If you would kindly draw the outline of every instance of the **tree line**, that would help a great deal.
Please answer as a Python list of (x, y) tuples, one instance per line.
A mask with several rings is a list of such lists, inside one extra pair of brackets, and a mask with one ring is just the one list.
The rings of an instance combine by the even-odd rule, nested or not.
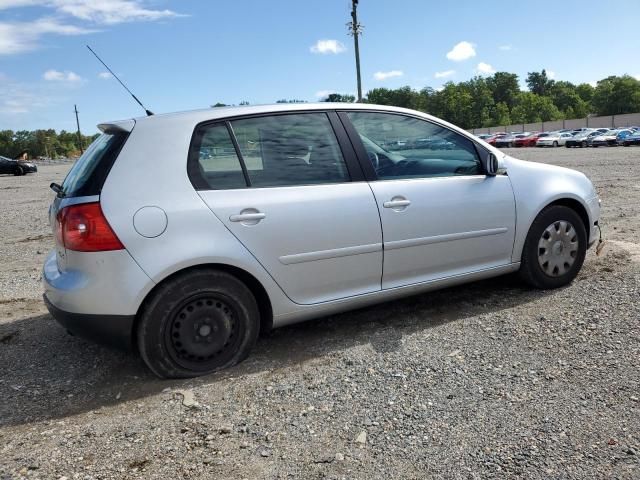
[[(26, 152), (29, 158), (48, 157), (48, 158), (73, 157), (80, 155), (81, 149), (80, 141), (76, 132), (68, 132), (63, 130), (58, 133), (53, 129), (28, 131), (24, 130), (19, 131), (5, 130), (0, 130), (0, 155), (12, 158), (16, 158)], [(99, 134), (91, 136), (82, 135), (82, 149), (86, 149)]]
[[(557, 81), (548, 77), (546, 70), (539, 72), (529, 72), (526, 78), (527, 91), (520, 90), (519, 75), (506, 72), (497, 72), (490, 76), (477, 76), (467, 81), (456, 83), (447, 81), (440, 90), (429, 87), (418, 90), (406, 86), (395, 89), (377, 88), (368, 91), (363, 101), (367, 103), (404, 107), (429, 113), (466, 129), (516, 124), (545, 122), (564, 119), (583, 118), (589, 115), (613, 115), (640, 112), (640, 81), (630, 75), (610, 76), (597, 82), (595, 87), (587, 83), (576, 84), (566, 81)], [(355, 102), (355, 96), (331, 92), (323, 101), (334, 102)], [(303, 101), (282, 99), (277, 103), (297, 103)], [(220, 103), (213, 106), (225, 106)]]

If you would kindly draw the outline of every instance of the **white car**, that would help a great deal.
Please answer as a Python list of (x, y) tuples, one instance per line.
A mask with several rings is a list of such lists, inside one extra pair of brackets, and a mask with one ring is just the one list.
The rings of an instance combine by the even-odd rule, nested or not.
[(579, 171), (514, 159), (458, 127), (420, 112), (387, 106), (321, 103), (219, 108), (103, 123), (99, 127), (103, 133), (71, 168), (62, 185), (51, 184), (57, 194), (49, 212), (57, 244), (44, 263), (44, 299), (52, 315), (70, 331), (98, 341), (136, 349), (153, 372), (162, 377), (186, 377), (209, 373), (236, 364), (248, 355), (260, 331), (452, 285), (519, 271), (522, 280), (536, 288), (556, 288), (570, 283), (580, 271), (587, 249), (598, 239), (599, 199), (590, 180)]
[(566, 141), (571, 138), (572, 138), (572, 134), (567, 132), (549, 132), (549, 136), (541, 137), (537, 140), (536, 145), (538, 147), (554, 147), (565, 146)]

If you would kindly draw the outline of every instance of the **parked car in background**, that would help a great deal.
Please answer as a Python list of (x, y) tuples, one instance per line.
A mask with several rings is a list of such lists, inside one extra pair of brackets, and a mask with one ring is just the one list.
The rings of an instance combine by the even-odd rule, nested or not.
[(640, 130), (638, 130), (623, 139), (625, 140), (622, 141), (622, 145), (626, 147), (634, 145), (639, 145), (640, 147)]
[(496, 139), (494, 146), (501, 148), (511, 148), (515, 147), (515, 144), (517, 140), (525, 137), (529, 134), (525, 133), (520, 133), (516, 134), (509, 134)]
[(482, 140), (487, 141), (485, 140), (489, 138), (493, 135), (492, 134), (487, 134), (489, 133), (485, 134), (477, 134), (476, 137)]
[(544, 135), (545, 137), (546, 133), (540, 132), (535, 132), (520, 138), (516, 138), (515, 143), (515, 147), (534, 147), (539, 137)]
[(546, 136), (538, 139), (536, 143), (536, 147), (555, 147), (564, 146), (567, 140), (573, 136), (571, 134), (566, 132), (562, 133), (558, 131), (556, 132), (547, 132), (550, 133)]
[(37, 172), (37, 165), (31, 162), (24, 161), (20, 160), (14, 160), (0, 155), (0, 174), (12, 174), (16, 176), (20, 176), (29, 173), (33, 173)]
[(610, 131), (612, 129), (608, 128), (597, 128), (596, 130), (602, 133), (606, 133)]
[(575, 134), (570, 138), (566, 140), (565, 145), (566, 148), (577, 147), (584, 148), (590, 146), (590, 141), (601, 133), (597, 131), (584, 131)]
[(503, 132), (497, 132), (499, 133), (495, 133), (490, 137), (485, 140), (487, 143), (493, 146), (495, 146), (495, 141), (503, 136), (507, 135), (507, 133)]
[[(48, 213), (56, 243), (43, 263), (44, 300), (53, 317), (72, 333), (135, 350), (157, 376), (179, 378), (204, 375), (236, 364), (248, 356), (261, 331), (435, 289), (516, 272), (533, 288), (549, 289), (569, 285), (581, 269), (587, 249), (598, 240), (600, 201), (592, 183), (583, 173), (566, 168), (511, 158), (468, 132), (422, 112), (387, 106), (319, 103), (232, 107), (154, 116), (100, 124), (101, 134), (73, 166), (62, 184), (51, 184), (56, 193)], [(409, 144), (418, 139), (438, 138), (455, 147), (442, 151), (406, 148), (397, 142), (382, 146), (391, 136)], [(248, 141), (258, 142), (258, 148), (250, 148)]]
[(595, 148), (602, 146), (617, 146), (617, 138), (618, 130), (609, 130), (601, 134), (592, 138), (591, 142), (591, 146)]
[(616, 144), (619, 145), (623, 145), (624, 139), (633, 134), (635, 130), (628, 129), (619, 130), (616, 136)]

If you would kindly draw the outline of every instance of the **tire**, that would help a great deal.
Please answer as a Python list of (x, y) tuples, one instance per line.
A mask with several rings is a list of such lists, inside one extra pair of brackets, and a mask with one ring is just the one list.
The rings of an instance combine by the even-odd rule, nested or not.
[(540, 212), (529, 229), (523, 250), (519, 274), (522, 280), (535, 288), (544, 289), (549, 289), (561, 287), (571, 283), (582, 267), (586, 253), (588, 239), (583, 221), (576, 211), (568, 207), (559, 205), (552, 205)]
[(15, 171), (14, 174), (16, 176), (21, 176), (25, 175), (25, 174), (24, 170), (22, 166), (18, 166)]
[(162, 378), (186, 378), (204, 375), (233, 366), (246, 358), (257, 340), (260, 327), (260, 316), (255, 297), (246, 285), (231, 274), (213, 269), (197, 269), (175, 277), (160, 285), (143, 307), (136, 332), (137, 345), (142, 358), (152, 372)]
[(580, 146), (582, 147), (580, 148), (585, 148), (587, 147), (587, 143), (586, 141), (582, 141)]
[(554, 141), (552, 145), (553, 149), (554, 148), (558, 147), (558, 142), (556, 141)]

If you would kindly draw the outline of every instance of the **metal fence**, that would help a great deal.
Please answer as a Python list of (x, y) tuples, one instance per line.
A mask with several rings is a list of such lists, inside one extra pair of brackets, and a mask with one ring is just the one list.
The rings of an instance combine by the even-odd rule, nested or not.
[(66, 164), (75, 162), (76, 159), (66, 158), (60, 158), (56, 159), (36, 159), (28, 160), (38, 165), (51, 165)]
[(578, 119), (572, 119), (523, 124), (509, 125), (480, 128), (468, 130), (474, 134), (506, 132), (554, 131), (562, 129), (593, 128), (617, 128), (640, 125), (640, 113), (625, 114), (608, 116), (594, 116)]

